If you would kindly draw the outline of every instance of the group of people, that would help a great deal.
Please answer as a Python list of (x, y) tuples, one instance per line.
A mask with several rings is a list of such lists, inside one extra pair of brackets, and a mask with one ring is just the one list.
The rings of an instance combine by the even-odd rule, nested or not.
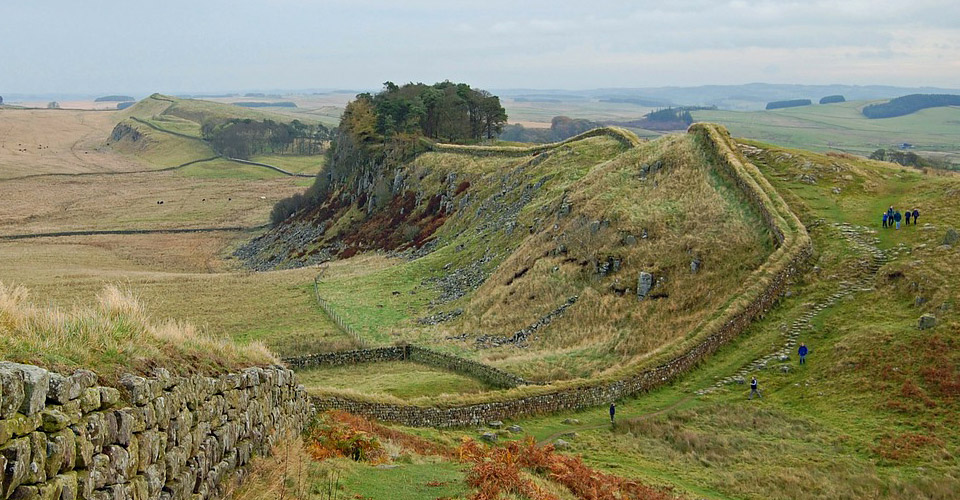
[(882, 226), (885, 228), (894, 228), (899, 229), (902, 220), (905, 220), (905, 224), (910, 225), (912, 216), (913, 221), (913, 225), (916, 225), (918, 218), (920, 214), (918, 209), (907, 210), (902, 213), (898, 210), (895, 210), (893, 206), (890, 206), (882, 215)]

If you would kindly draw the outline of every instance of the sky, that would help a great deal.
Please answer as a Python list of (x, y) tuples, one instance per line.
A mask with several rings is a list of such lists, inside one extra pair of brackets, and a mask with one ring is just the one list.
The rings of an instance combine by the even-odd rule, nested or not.
[(0, 6), (0, 93), (176, 93), (284, 89), (376, 89), (383, 82), (459, 80), (481, 88), (573, 89), (740, 84), (749, 82), (960, 87), (960, 0), (775, 1), (765, 0), (582, 1), (492, 0), (466, 2), (421, 0), (228, 0), (107, 1), (103, 0), (4, 0)]

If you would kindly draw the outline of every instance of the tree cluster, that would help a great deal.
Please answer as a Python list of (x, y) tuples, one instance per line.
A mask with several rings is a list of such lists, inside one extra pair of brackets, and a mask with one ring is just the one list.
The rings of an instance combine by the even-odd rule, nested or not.
[(445, 81), (431, 85), (410, 83), (400, 86), (387, 81), (382, 91), (373, 95), (366, 93), (358, 95), (356, 101), (367, 101), (372, 107), (375, 118), (374, 131), (387, 139), (400, 134), (417, 134), (445, 142), (469, 142), (492, 138), (499, 134), (507, 119), (507, 115), (498, 98), (485, 90), (473, 89), (468, 84)]
[(819, 100), (819, 104), (824, 104), (841, 103), (846, 101), (843, 95), (832, 95), (823, 97)]
[(795, 99), (791, 100), (775, 101), (767, 103), (765, 110), (769, 110), (793, 107), (797, 107), (811, 105), (812, 101), (809, 99)]
[(907, 115), (926, 108), (948, 106), (956, 106), (960, 105), (960, 95), (944, 94), (912, 94), (892, 99), (886, 103), (871, 104), (863, 108), (862, 114), (870, 119), (887, 118)]
[(289, 123), (280, 123), (272, 120), (233, 119), (221, 122), (205, 122), (201, 129), (203, 138), (209, 142), (216, 151), (228, 157), (247, 159), (254, 155), (267, 153), (281, 154), (312, 155), (322, 153), (324, 142), (330, 140), (330, 131), (323, 125), (307, 125), (296, 119)]

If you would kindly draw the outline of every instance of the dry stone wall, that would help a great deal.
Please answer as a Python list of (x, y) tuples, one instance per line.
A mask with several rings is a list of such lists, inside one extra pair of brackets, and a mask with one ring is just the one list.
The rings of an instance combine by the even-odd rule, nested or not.
[(255, 367), (217, 377), (174, 377), (161, 368), (151, 377), (123, 376), (117, 387), (100, 386), (93, 371), (80, 370), (66, 377), (32, 365), (0, 362), (0, 489), (2, 499), (31, 500), (125, 500), (129, 499), (202, 500), (222, 497), (226, 487), (245, 475), (245, 466), (254, 455), (268, 453), (272, 444), (286, 432), (300, 432), (312, 410), (302, 386), (297, 386), (293, 372), (283, 367)]
[(340, 366), (375, 362), (410, 361), (456, 373), (479, 380), (490, 386), (500, 388), (510, 388), (529, 384), (523, 378), (488, 365), (471, 360), (412, 345), (395, 346), (323, 353), (284, 359), (288, 366), (301, 369), (316, 366)]

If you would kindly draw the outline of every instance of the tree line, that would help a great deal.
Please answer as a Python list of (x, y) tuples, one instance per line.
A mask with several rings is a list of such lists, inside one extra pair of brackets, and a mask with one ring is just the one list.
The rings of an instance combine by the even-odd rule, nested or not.
[(960, 95), (944, 94), (913, 94), (895, 98), (885, 103), (872, 104), (863, 108), (862, 114), (870, 119), (887, 118), (907, 115), (926, 108), (948, 106), (960, 106)]
[(322, 153), (325, 142), (329, 140), (331, 135), (330, 130), (321, 124), (311, 125), (295, 120), (289, 123), (282, 123), (267, 119), (259, 121), (250, 119), (232, 119), (224, 121), (208, 121), (201, 126), (202, 137), (219, 153), (229, 157), (244, 159), (260, 154), (280, 154), (313, 155)]

